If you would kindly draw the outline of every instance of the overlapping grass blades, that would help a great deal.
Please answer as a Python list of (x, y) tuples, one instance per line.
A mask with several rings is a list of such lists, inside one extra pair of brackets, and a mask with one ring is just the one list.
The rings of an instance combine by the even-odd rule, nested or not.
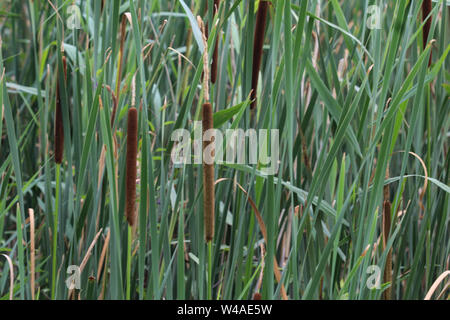
[[(448, 150), (449, 114), (449, 13), (446, 1), (379, 1), (377, 11), (366, 1), (291, 1), (209, 0), (206, 13), (206, 1), (181, 0), (165, 1), (122, 0), (102, 1), (75, 1), (81, 16), (69, 16), (67, 9), (71, 1), (13, 1), (0, 3), (0, 253), (10, 257), (15, 272), (11, 273), (7, 259), (0, 259), (0, 299), (30, 299), (59, 299), (78, 298), (80, 290), (70, 291), (66, 285), (68, 266), (84, 264), (81, 279), (81, 299), (382, 299), (446, 298), (445, 279), (450, 251), (449, 232), (449, 181), (450, 158)], [(263, 174), (261, 164), (214, 164), (205, 175), (201, 164), (174, 165), (171, 160), (173, 130), (185, 128), (194, 136), (198, 132), (195, 123), (202, 120), (205, 102), (209, 102), (208, 126), (220, 129), (278, 129), (280, 134), (279, 171), (273, 175)], [(128, 109), (136, 106), (135, 175), (128, 182), (127, 135)], [(127, 191), (134, 182), (134, 192), (132, 230), (124, 213), (132, 211)], [(213, 69), (214, 84), (204, 89), (202, 70)], [(200, 14), (209, 28), (206, 46), (196, 19)], [(379, 287), (370, 286), (373, 266), (381, 271)], [(55, 130), (64, 136), (64, 146), (56, 152), (55, 145)], [(255, 29), (264, 29), (264, 37), (254, 47)], [(211, 190), (215, 190), (214, 201), (201, 201)], [(25, 212), (34, 209), (33, 229)], [(204, 215), (214, 210), (214, 219), (205, 224)], [(369, 23), (379, 11), (379, 27)], [(261, 7), (265, 9), (266, 23), (258, 18)], [(258, 100), (253, 115), (249, 107), (254, 97)], [(68, 24), (79, 18), (79, 28), (70, 28)]]

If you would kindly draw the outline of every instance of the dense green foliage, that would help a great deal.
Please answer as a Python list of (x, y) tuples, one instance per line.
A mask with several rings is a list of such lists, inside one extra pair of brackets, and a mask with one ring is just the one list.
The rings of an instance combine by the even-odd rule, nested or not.
[[(392, 299), (423, 299), (438, 277), (449, 269), (449, 92), (449, 7), (445, 0), (433, 1), (428, 45), (423, 45), (422, 1), (272, 0), (267, 18), (255, 116), (251, 120), (250, 103), (254, 30), (258, 1), (244, 0), (221, 1), (217, 15), (213, 15), (213, 0), (206, 1), (84, 0), (7, 0), (0, 3), (0, 249), (0, 298), (25, 299), (251, 299), (256, 291), (266, 299), (317, 299), (381, 299), (390, 287)], [(204, 95), (202, 83), (202, 40), (195, 16), (200, 15), (209, 27), (208, 47), (210, 59), (218, 37), (218, 70), (216, 83), (209, 86), (215, 125), (220, 129), (235, 128), (280, 129), (280, 166), (277, 175), (263, 175), (260, 164), (215, 164), (215, 236), (210, 246), (204, 241), (202, 164), (173, 165), (171, 133), (180, 128), (193, 129), (195, 120), (200, 120)], [(127, 113), (134, 103), (138, 110), (137, 225), (129, 229), (125, 215), (125, 182)], [(64, 151), (61, 165), (54, 163), (56, 84), (63, 114)], [(70, 291), (66, 284), (68, 266), (81, 264), (81, 290)], [(372, 283), (372, 264), (381, 269), (379, 289), (366, 285)], [(448, 277), (435, 289), (432, 298), (447, 299), (444, 287)], [(63, 56), (67, 58), (67, 82), (64, 78)], [(10, 257), (14, 270), (11, 287), (10, 265), (5, 257)], [(390, 229), (382, 230), (385, 219), (390, 220)], [(380, 15), (370, 6), (377, 2)], [(110, 121), (116, 101), (118, 110)]]

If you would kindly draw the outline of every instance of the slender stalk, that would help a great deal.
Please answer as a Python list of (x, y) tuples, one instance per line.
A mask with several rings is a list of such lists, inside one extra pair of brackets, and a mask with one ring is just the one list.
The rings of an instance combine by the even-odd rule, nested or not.
[(30, 282), (31, 296), (32, 300), (35, 300), (35, 226), (34, 211), (31, 207), (29, 210), (30, 228), (30, 262), (31, 268), (30, 273)]
[(57, 245), (58, 223), (59, 209), (60, 187), (61, 187), (60, 182), (60, 163), (57, 163), (55, 168), (56, 174), (56, 186), (55, 205), (54, 210), (53, 221), (54, 225), (53, 226), (52, 239), (53, 243), (52, 248), (52, 278), (51, 295), (51, 299), (54, 300), (56, 299), (56, 279)]
[(126, 279), (127, 283), (126, 294), (126, 300), (130, 300), (131, 298), (131, 260), (132, 240), (132, 228), (129, 224), (128, 228), (127, 247), (127, 260)]
[(213, 262), (212, 255), (212, 241), (209, 241), (208, 244), (208, 283), (207, 294), (208, 300), (212, 300), (212, 286), (213, 288), (212, 277), (213, 268), (212, 264)]

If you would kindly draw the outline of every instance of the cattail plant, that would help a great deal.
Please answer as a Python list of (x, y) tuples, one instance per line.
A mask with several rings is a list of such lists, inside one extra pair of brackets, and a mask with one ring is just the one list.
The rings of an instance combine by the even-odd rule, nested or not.
[[(390, 185), (386, 184), (383, 189), (383, 196), (384, 200), (383, 205), (382, 229), (383, 247), (385, 251), (387, 244), (391, 227), (391, 212), (390, 191), (389, 186)], [(389, 249), (384, 270), (384, 283), (389, 282), (390, 286), (383, 292), (383, 298), (386, 300), (390, 300), (392, 296), (392, 249)], [(386, 179), (389, 179), (389, 166), (386, 170)]]
[[(432, 1), (430, 0), (423, 0), (422, 5), (422, 21), (425, 21), (430, 14), (432, 9)], [(431, 27), (432, 20), (431, 16), (425, 23), (423, 29), (423, 48), (425, 49), (428, 39)], [(432, 59), (432, 54), (430, 51), (429, 65), (430, 67)]]
[(136, 185), (137, 167), (136, 162), (137, 158), (138, 120), (138, 115), (136, 107), (131, 107), (128, 112), (127, 142), (126, 165), (126, 191), (125, 195), (126, 217), (128, 224), (132, 227), (134, 226), (136, 221), (135, 212), (136, 190)]
[[(56, 187), (55, 204), (53, 213), (52, 248), (52, 270), (51, 293), (51, 298), (56, 299), (56, 272), (57, 238), (58, 230), (59, 208), (59, 201), (61, 185), (60, 184), (60, 167), (62, 163), (64, 144), (64, 134), (60, 90), (58, 74), (57, 72), (56, 81), (56, 99), (55, 122), (55, 161), (56, 165), (55, 169), (56, 177)], [(63, 50), (62, 63), (64, 75), (64, 83), (67, 83), (67, 62)]]
[(258, 81), (259, 70), (261, 64), (263, 47), (265, 31), (267, 19), (267, 15), (269, 3), (268, 1), (260, 1), (257, 13), (255, 29), (254, 36), (253, 57), (252, 80), (252, 86), (251, 99), (252, 101), (251, 106), (251, 110), (254, 110), (256, 106), (256, 100)]
[(126, 276), (127, 280), (126, 293), (126, 299), (130, 301), (131, 295), (131, 261), (132, 239), (132, 229), (135, 225), (136, 221), (136, 213), (135, 209), (136, 197), (137, 157), (138, 137), (138, 112), (135, 107), (136, 99), (136, 91), (135, 78), (133, 78), (132, 85), (132, 106), (128, 112), (127, 139), (126, 168), (125, 205), (126, 217), (128, 224), (127, 259), (127, 263)]
[[(214, 205), (215, 200), (214, 179), (214, 163), (206, 163), (203, 156), (203, 166), (204, 206), (204, 208), (205, 241), (210, 242), (214, 236), (214, 222), (215, 218)], [(197, 18), (202, 31), (204, 47), (203, 59), (204, 67), (203, 71), (204, 71), (203, 85), (205, 102), (202, 107), (202, 124), (203, 136), (208, 129), (213, 129), (213, 112), (211, 103), (209, 101), (209, 80), (208, 57), (208, 51), (204, 25), (200, 17)], [(214, 142), (203, 141), (203, 153)]]
[[(213, 267), (212, 241), (214, 237), (215, 219), (215, 196), (214, 163), (215, 149), (214, 141), (208, 142), (204, 140), (205, 134), (209, 129), (213, 129), (213, 112), (209, 97), (209, 77), (210, 75), (208, 65), (208, 46), (206, 38), (205, 27), (201, 18), (198, 15), (197, 20), (202, 32), (202, 38), (204, 46), (203, 59), (203, 68), (204, 74), (203, 81), (204, 99), (205, 101), (202, 107), (202, 128), (203, 144), (202, 148), (203, 154), (203, 194), (204, 216), (204, 221), (205, 239), (208, 245), (208, 275), (207, 298), (211, 300), (212, 299), (213, 277), (212, 279)], [(205, 152), (212, 144), (212, 150), (211, 159), (205, 159)]]

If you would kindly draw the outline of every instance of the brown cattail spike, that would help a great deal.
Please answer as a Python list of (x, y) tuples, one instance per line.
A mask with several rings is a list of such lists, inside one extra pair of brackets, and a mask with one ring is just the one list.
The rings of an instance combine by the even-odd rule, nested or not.
[[(427, 45), (429, 35), (431, 27), (432, 19), (430, 16), (427, 21), (425, 23), (423, 29), (423, 46), (424, 50)], [(430, 0), (423, 0), (422, 5), (422, 20), (425, 21), (430, 14), (432, 9), (432, 1)], [(430, 52), (429, 66), (431, 65), (432, 57)]]
[[(385, 250), (387, 245), (388, 240), (391, 227), (391, 209), (390, 194), (389, 185), (385, 185), (383, 191), (383, 196), (384, 200), (383, 205), (383, 216), (382, 220), (383, 234), (383, 250)], [(383, 296), (384, 300), (390, 300), (392, 297), (392, 249), (389, 249), (385, 266), (384, 271), (384, 283), (389, 282), (390, 286), (383, 292)], [(386, 179), (389, 179), (389, 166), (386, 170)]]
[[(206, 141), (203, 139), (203, 173), (204, 215), (205, 237), (206, 241), (209, 242), (214, 238), (214, 207), (215, 201), (214, 178), (214, 141)], [(208, 130), (213, 129), (213, 112), (211, 104), (209, 101), (209, 79), (208, 56), (208, 48), (205, 33), (205, 27), (202, 20), (198, 15), (197, 20), (202, 33), (202, 38), (204, 46), (203, 59), (204, 72), (203, 85), (204, 96), (205, 102), (202, 107), (202, 125), (203, 137), (205, 139), (205, 134)], [(212, 156), (212, 159), (204, 159), (209, 149), (213, 150), (209, 156)]]
[(252, 111), (256, 106), (256, 100), (258, 80), (260, 65), (261, 65), (263, 45), (264, 41), (264, 37), (266, 25), (269, 2), (267, 1), (260, 1), (257, 14), (254, 37), (253, 58), (252, 80), (252, 84), (251, 101), (252, 99), (251, 107)]
[[(205, 237), (206, 241), (208, 242), (212, 240), (214, 236), (214, 223), (215, 219), (214, 214), (215, 195), (214, 184), (214, 165), (213, 161), (205, 161), (205, 150), (209, 149), (212, 147), (209, 145), (215, 143), (212, 141), (203, 141), (203, 170), (204, 202), (204, 215)], [(202, 113), (203, 119), (202, 123), (203, 137), (205, 137), (205, 132), (210, 129), (213, 129), (213, 118), (212, 107), (210, 103), (203, 103)], [(213, 160), (212, 158), (207, 160)]]
[(67, 82), (67, 63), (65, 55), (64, 57), (63, 55), (62, 59), (64, 74), (65, 78), (65, 82)]
[(127, 144), (126, 163), (126, 193), (125, 197), (126, 213), (126, 217), (128, 222), (130, 226), (134, 226), (136, 221), (135, 212), (136, 190), (137, 164), (136, 166), (137, 156), (138, 130), (138, 114), (136, 108), (131, 107), (128, 112)]
[[(206, 20), (206, 16), (207, 18), (209, 8), (208, 7), (208, 0), (205, 0), (205, 9), (204, 7), (205, 18)], [(205, 32), (204, 30), (205, 34), (204, 32), (206, 38), (208, 38), (209, 34), (209, 27), (208, 22), (206, 22), (205, 27)]]
[[(217, 79), (218, 59), (218, 44), (219, 34), (219, 30), (217, 30), (217, 34), (216, 37), (214, 50), (212, 59), (211, 72), (211, 81), (214, 85), (215, 84)], [(216, 16), (220, 4), (220, 0), (214, 0), (214, 16)]]
[(255, 293), (253, 296), (253, 300), (262, 300), (262, 297), (260, 293)]
[[(60, 87), (59, 80), (57, 76), (56, 83), (56, 99), (55, 122), (55, 163), (60, 164), (62, 163), (63, 156), (64, 142), (64, 137), (63, 120), (61, 102)], [(67, 80), (67, 67), (66, 58), (64, 55), (62, 58), (64, 74), (65, 76), (65, 80)]]

